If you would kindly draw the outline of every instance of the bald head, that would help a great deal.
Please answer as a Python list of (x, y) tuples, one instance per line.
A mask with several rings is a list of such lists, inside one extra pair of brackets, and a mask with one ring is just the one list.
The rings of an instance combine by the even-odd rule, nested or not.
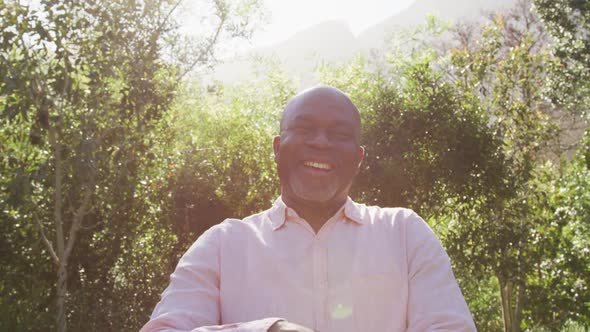
[(338, 89), (327, 86), (318, 86), (298, 94), (287, 103), (281, 121), (281, 133), (272, 140), (279, 177), (281, 181), (281, 194), (285, 203), (308, 221), (323, 223), (341, 207), (346, 200), (354, 178), (359, 171), (365, 150), (360, 145), (360, 114), (348, 96)]
[(301, 109), (312, 108), (319, 112), (325, 107), (337, 107), (343, 112), (348, 112), (354, 119), (354, 121), (357, 125), (359, 135), (361, 126), (360, 115), (358, 110), (349, 97), (342, 91), (336, 88), (330, 86), (320, 85), (321, 86), (316, 86), (299, 93), (288, 102), (282, 114), (280, 125), (280, 130), (282, 133), (285, 128), (285, 124), (289, 118), (293, 117), (296, 112)]

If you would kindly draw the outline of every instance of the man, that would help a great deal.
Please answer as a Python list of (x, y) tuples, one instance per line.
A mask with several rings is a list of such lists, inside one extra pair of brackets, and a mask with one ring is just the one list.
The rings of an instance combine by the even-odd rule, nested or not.
[(286, 106), (280, 123), (280, 135), (274, 138), (273, 146), (281, 187), (281, 195), (270, 209), (242, 220), (226, 220), (205, 232), (182, 257), (149, 321), (141, 331), (322, 331), (475, 331), (473, 321), (453, 275), (448, 257), (435, 236), (425, 222), (411, 210), (371, 207), (355, 203), (348, 196), (354, 178), (358, 172), (365, 152), (359, 143), (361, 129), (359, 111), (341, 90), (321, 85), (297, 95)]

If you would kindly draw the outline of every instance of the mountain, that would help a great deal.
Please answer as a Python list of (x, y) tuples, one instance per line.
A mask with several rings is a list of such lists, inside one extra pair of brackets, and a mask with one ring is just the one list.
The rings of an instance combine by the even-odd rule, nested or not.
[(455, 22), (463, 20), (476, 20), (481, 19), (485, 12), (494, 11), (502, 11), (514, 6), (517, 0), (417, 0), (403, 11), (392, 16), (360, 33), (358, 37), (359, 45), (365, 50), (377, 48), (381, 48), (384, 44), (388, 35), (392, 32), (414, 27), (419, 25), (425, 23), (426, 17), (431, 14), (444, 21), (450, 21)]
[(322, 61), (336, 64), (343, 63), (359, 52), (367, 53), (371, 50), (384, 48), (388, 37), (392, 32), (410, 29), (424, 23), (428, 14), (433, 14), (443, 21), (453, 21), (466, 20), (477, 21), (483, 18), (484, 12), (505, 10), (513, 6), (517, 0), (416, 0), (412, 5), (367, 29), (355, 37), (347, 23), (343, 21), (336, 20), (323, 22), (295, 34), (284, 41), (270, 47), (256, 49), (245, 55), (228, 61), (217, 67), (212, 78), (227, 83), (233, 83), (250, 79), (255, 76), (256, 58), (272, 58), (277, 59), (289, 74), (299, 77), (301, 88), (315, 83), (314, 70)]
[(358, 50), (358, 42), (347, 23), (341, 20), (333, 20), (320, 23), (297, 33), (285, 41), (272, 47), (281, 58), (291, 59), (297, 62), (300, 58), (299, 53), (310, 54), (315, 53), (322, 56), (326, 60), (336, 60), (344, 56), (351, 56)]
[(348, 60), (357, 52), (361, 50), (359, 42), (346, 22), (342, 20), (332, 20), (323, 22), (298, 32), (284, 41), (269, 47), (256, 49), (243, 56), (228, 61), (217, 67), (213, 77), (225, 83), (231, 83), (246, 80), (253, 77), (256, 71), (261, 71), (260, 64), (256, 64), (257, 59), (271, 58), (279, 61), (284, 69), (290, 74), (300, 78), (303, 82), (314, 81), (313, 74), (318, 63), (322, 61), (333, 63), (341, 63)]

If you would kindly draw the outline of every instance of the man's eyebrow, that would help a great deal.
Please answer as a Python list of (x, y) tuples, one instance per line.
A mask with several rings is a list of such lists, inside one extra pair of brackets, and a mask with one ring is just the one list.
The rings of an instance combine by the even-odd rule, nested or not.
[(311, 115), (307, 114), (297, 114), (293, 117), (293, 121), (312, 121), (313, 119)]
[(336, 126), (341, 127), (349, 127), (353, 125), (353, 124), (347, 121), (339, 120), (334, 120), (332, 123), (332, 124), (335, 128)]

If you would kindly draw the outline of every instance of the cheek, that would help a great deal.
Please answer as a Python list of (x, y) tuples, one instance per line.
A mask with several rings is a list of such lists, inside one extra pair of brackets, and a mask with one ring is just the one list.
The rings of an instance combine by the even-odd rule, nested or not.
[(343, 150), (342, 148), (340, 152), (343, 157), (343, 161), (347, 162), (345, 163), (350, 163), (355, 165), (355, 167), (359, 165), (358, 164), (361, 160), (361, 155), (359, 151), (359, 147), (355, 145), (353, 146), (348, 146), (344, 149)]
[(359, 162), (355, 160), (353, 160), (348, 163), (346, 167), (346, 175), (352, 179), (354, 177), (358, 174), (359, 170)]
[(293, 158), (294, 154), (293, 151), (288, 144), (283, 144), (275, 155), (275, 160), (277, 168), (279, 175), (283, 176), (292, 168), (295, 163)]

